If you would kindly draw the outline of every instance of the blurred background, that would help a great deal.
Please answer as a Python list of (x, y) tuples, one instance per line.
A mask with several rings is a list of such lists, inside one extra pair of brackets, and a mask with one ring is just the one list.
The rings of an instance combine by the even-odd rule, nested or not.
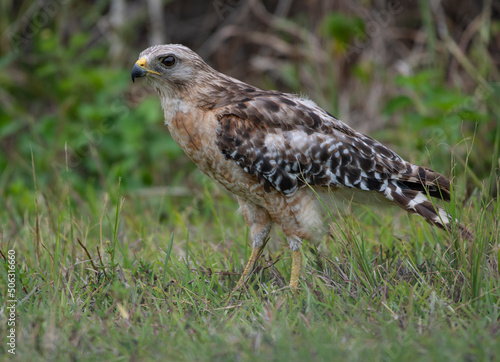
[(48, 0), (42, 1), (2, 0), (0, 13), (0, 204), (12, 213), (22, 214), (33, 208), (34, 170), (38, 189), (46, 196), (66, 192), (69, 184), (75, 198), (115, 187), (121, 178), (121, 188), (127, 192), (142, 192), (158, 187), (198, 188), (204, 178), (169, 136), (157, 95), (142, 82), (131, 83), (130, 71), (140, 51), (153, 44), (182, 43), (200, 54), (215, 69), (259, 87), (306, 95), (353, 127), (389, 145), (405, 159), (434, 168), (446, 175), (462, 179), (461, 197), (465, 199), (479, 195), (485, 198), (496, 197), (499, 172), (500, 112), (500, 2), (491, 0), (429, 0), (397, 1), (375, 0), (301, 0), (151, 0), (140, 2), (121, 0)]

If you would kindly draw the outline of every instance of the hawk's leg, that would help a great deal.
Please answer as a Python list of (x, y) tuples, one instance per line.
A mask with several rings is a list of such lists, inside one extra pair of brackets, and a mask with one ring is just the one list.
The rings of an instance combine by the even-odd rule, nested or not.
[(289, 286), (293, 289), (298, 289), (299, 283), (299, 279), (301, 271), (302, 265), (302, 254), (300, 249), (302, 242), (299, 238), (295, 237), (289, 237), (288, 242), (292, 251), (292, 266), (290, 282)]
[(268, 213), (264, 208), (239, 198), (238, 199), (239, 203), (246, 222), (250, 229), (250, 235), (251, 237), (253, 250), (239, 281), (234, 289), (240, 288), (245, 283), (248, 276), (253, 270), (254, 265), (264, 250), (272, 225), (272, 221)]

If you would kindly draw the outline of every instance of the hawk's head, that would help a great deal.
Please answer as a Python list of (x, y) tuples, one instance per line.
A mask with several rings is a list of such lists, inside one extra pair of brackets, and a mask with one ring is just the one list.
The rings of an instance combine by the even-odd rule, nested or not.
[(213, 71), (195, 52), (182, 45), (170, 44), (168, 45), (159, 45), (150, 47), (145, 50), (139, 55), (139, 59), (135, 64), (132, 70), (131, 76), (133, 81), (137, 78), (144, 77), (154, 86), (170, 93), (176, 93), (185, 88), (189, 88), (197, 83), (209, 81), (209, 76)]

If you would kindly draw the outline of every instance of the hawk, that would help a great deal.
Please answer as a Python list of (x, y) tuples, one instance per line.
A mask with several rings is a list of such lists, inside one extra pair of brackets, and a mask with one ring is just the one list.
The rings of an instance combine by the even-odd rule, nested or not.
[(466, 239), (472, 239), (472, 234), (455, 220), (442, 208), (432, 203), (429, 197), (450, 201), (450, 181), (433, 170), (407, 162), (390, 149), (370, 137), (356, 131), (306, 98), (277, 91), (263, 90), (218, 72), (205, 63), (195, 52), (182, 45), (156, 45), (148, 48), (141, 53), (132, 70), (132, 80), (143, 76), (157, 90), (164, 113), (165, 121), (173, 138), (201, 171), (218, 182), (236, 196), (249, 229), (253, 250), (236, 288), (242, 286), (262, 252), (273, 224), (277, 224), (282, 230), (292, 251), (292, 266), (290, 287), (297, 288), (302, 264), (301, 245), (303, 240), (315, 241), (321, 237), (323, 224), (319, 199), (337, 198), (378, 205), (385, 201), (422, 216), (426, 221), (440, 228), (451, 230), (454, 225)]

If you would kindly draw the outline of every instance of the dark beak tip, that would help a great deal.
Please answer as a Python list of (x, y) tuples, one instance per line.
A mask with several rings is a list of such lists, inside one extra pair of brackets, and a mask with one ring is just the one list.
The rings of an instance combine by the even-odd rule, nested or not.
[(138, 64), (135, 64), (133, 67), (131, 74), (131, 78), (134, 83), (136, 78), (144, 77), (147, 73), (147, 71), (139, 66)]

